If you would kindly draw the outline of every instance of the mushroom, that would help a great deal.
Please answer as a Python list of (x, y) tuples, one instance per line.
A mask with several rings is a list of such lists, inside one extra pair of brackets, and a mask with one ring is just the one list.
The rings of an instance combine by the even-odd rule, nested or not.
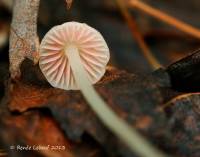
[(110, 58), (109, 49), (104, 39), (100, 33), (96, 30), (88, 25), (76, 22), (68, 22), (61, 25), (53, 27), (45, 36), (42, 41), (40, 47), (40, 55), (39, 64), (42, 72), (48, 81), (53, 87), (60, 88), (66, 90), (81, 90), (88, 103), (91, 107), (96, 113), (101, 121), (118, 137), (128, 145), (132, 151), (133, 151), (139, 155), (146, 157), (163, 157), (162, 153), (153, 147), (131, 127), (123, 120), (114, 113), (102, 99), (95, 90), (92, 85), (99, 81), (105, 72), (106, 66)]
[(110, 57), (109, 50), (105, 41), (99, 32), (85, 24), (80, 24), (76, 22), (69, 22), (62, 25), (53, 27), (43, 39), (40, 46), (40, 67), (43, 73), (49, 82), (53, 87), (59, 88), (67, 90), (76, 90), (82, 87), (82, 84), (78, 86), (78, 82), (82, 82), (86, 83), (89, 78), (89, 84), (94, 84), (99, 81), (105, 72), (105, 68), (108, 62)]

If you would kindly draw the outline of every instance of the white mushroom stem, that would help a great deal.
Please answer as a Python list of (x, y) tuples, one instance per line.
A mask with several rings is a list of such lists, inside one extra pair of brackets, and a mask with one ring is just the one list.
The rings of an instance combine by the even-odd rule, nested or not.
[(165, 155), (155, 148), (149, 143), (139, 134), (122, 119), (115, 114), (106, 104), (101, 98), (95, 90), (88, 79), (87, 73), (84, 68), (81, 62), (81, 60), (78, 49), (75, 45), (71, 45), (65, 48), (65, 53), (68, 57), (68, 60), (72, 69), (73, 73), (75, 77), (75, 80), (78, 86), (81, 90), (88, 103), (91, 107), (96, 113), (105, 126), (109, 128), (112, 132), (124, 142), (125, 142), (130, 149), (137, 154), (142, 157), (166, 157)]

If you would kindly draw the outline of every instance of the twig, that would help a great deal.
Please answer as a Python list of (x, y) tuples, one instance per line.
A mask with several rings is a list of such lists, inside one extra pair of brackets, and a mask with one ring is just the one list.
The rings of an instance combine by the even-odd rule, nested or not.
[(131, 32), (133, 36), (136, 40), (143, 53), (143, 54), (148, 61), (150, 65), (151, 65), (153, 69), (156, 69), (161, 67), (161, 65), (158, 60), (154, 57), (150, 49), (146, 43), (145, 42), (142, 35), (141, 35), (138, 27), (137, 26), (137, 25), (131, 16), (127, 8), (122, 0), (116, 0), (117, 3), (119, 7), (121, 12), (127, 23), (129, 28), (130, 28)]
[(66, 0), (67, 6), (68, 11), (70, 9), (73, 2), (73, 0)]
[(38, 58), (38, 54), (37, 56), (39, 46), (39, 42), (37, 34), (37, 19), (39, 7), (39, 4), (40, 0), (23, 0), (17, 1), (19, 0), (14, 0), (13, 7), (13, 16), (11, 25), (10, 38), (9, 56), (10, 62), (10, 69), (11, 77), (14, 78), (18, 76), (19, 78), (20, 74), (20, 66), (23, 61), (26, 57), (34, 61), (35, 62), (37, 62)]
[(200, 39), (200, 30), (194, 27), (179, 20), (161, 11), (146, 4), (140, 0), (130, 0), (129, 3), (132, 7), (142, 11), (149, 15), (170, 25), (188, 34), (199, 39)]
[(1, 149), (0, 150), (0, 157), (3, 157), (8, 155), (5, 150)]

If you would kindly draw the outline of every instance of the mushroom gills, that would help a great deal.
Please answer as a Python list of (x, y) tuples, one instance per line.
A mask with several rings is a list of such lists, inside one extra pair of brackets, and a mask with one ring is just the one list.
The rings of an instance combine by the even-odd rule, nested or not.
[(98, 94), (93, 87), (88, 78), (88, 75), (82, 64), (78, 48), (74, 45), (70, 45), (65, 48), (65, 53), (68, 57), (68, 60), (70, 64), (77, 86), (79, 87), (91, 108), (94, 110), (98, 117), (103, 123), (107, 128), (108, 128), (118, 137), (134, 152), (139, 155), (143, 157), (167, 157), (164, 154), (155, 148), (149, 143), (135, 130), (131, 127), (122, 119), (115, 114), (106, 104)]

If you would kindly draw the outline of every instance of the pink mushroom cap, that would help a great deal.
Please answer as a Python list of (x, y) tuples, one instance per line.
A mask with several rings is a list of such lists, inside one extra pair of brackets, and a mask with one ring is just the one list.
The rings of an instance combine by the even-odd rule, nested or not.
[(65, 48), (70, 45), (73, 45), (77, 47), (82, 63), (84, 68), (87, 73), (88, 79), (93, 85), (100, 80), (104, 74), (106, 69), (106, 66), (109, 60), (110, 56), (109, 49), (103, 37), (98, 31), (84, 23), (72, 22), (68, 22), (54, 27), (45, 35), (42, 41), (40, 47), (40, 56), (39, 65), (44, 75), (50, 84), (54, 87), (63, 89), (68, 90), (75, 90), (79, 89), (75, 80), (72, 69), (67, 56), (65, 52)]

